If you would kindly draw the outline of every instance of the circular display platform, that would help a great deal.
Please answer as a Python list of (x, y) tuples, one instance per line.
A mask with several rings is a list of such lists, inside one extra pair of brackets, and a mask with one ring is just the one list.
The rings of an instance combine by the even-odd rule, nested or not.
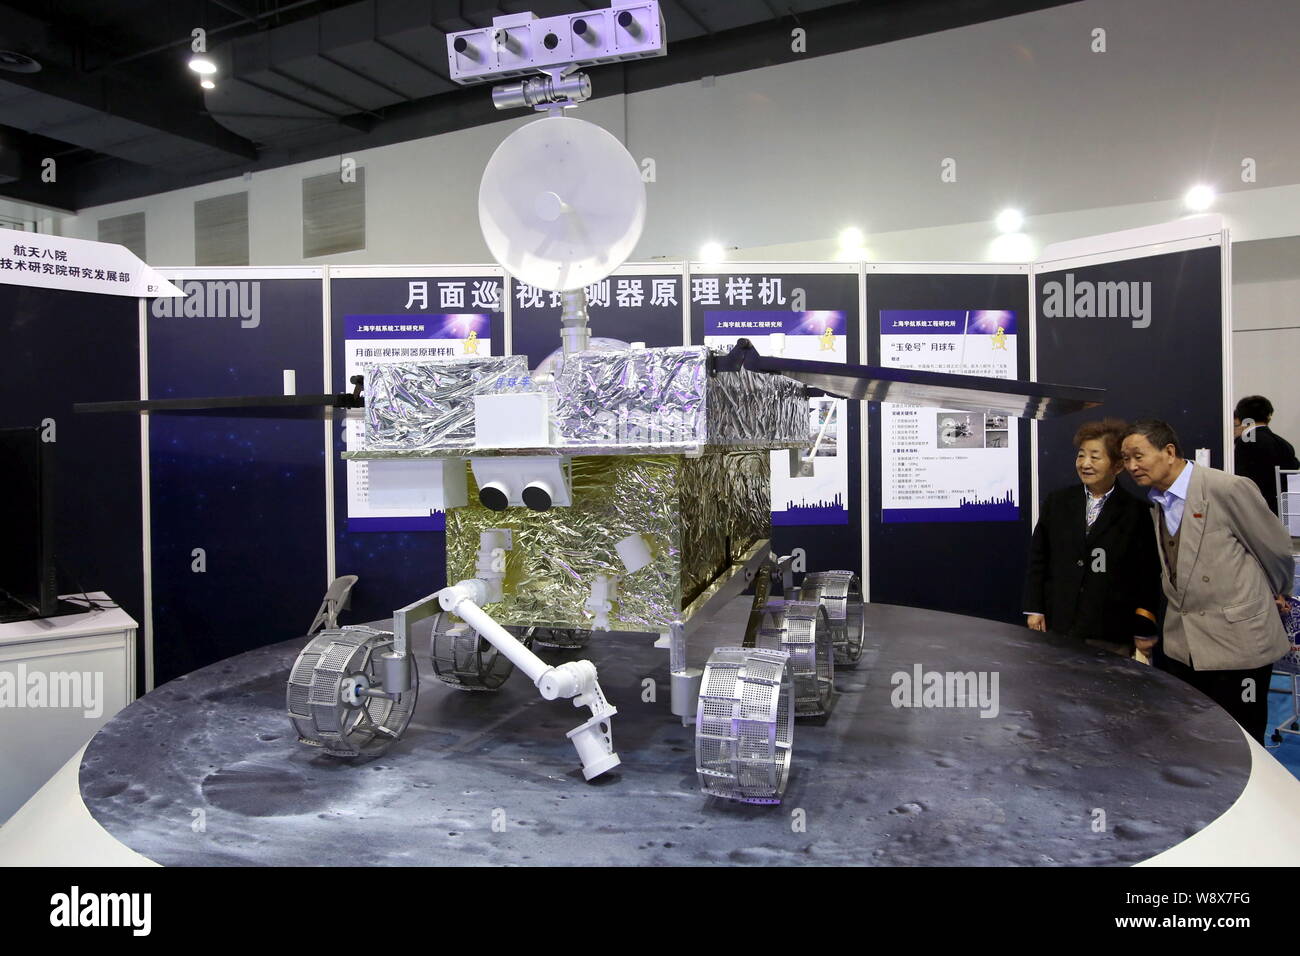
[[(240, 655), (159, 687), (120, 712), (91, 741), (80, 770), (81, 795), (94, 818), (123, 844), (164, 865), (518, 864), (629, 865), (805, 864), (1124, 865), (1150, 858), (1199, 831), (1233, 804), (1246, 784), (1252, 757), (1239, 727), (1211, 701), (1166, 674), (1056, 637), (994, 622), (902, 607), (867, 605), (867, 644), (859, 667), (835, 672), (836, 696), (826, 717), (798, 721), (787, 797), (781, 806), (750, 806), (707, 797), (696, 788), (693, 731), (669, 713), (668, 655), (645, 638), (597, 634), (582, 652), (553, 651), (555, 662), (583, 655), (597, 664), (603, 690), (619, 710), (612, 727), (622, 767), (587, 784), (566, 733), (586, 716), (567, 701), (547, 702), (517, 673), (498, 694), (458, 692), (436, 681), (427, 658), (427, 632), (417, 634), (422, 685), (417, 708), (403, 739), (381, 758), (343, 762), (297, 743), (284, 708), (285, 681), (303, 638)], [(985, 706), (924, 706), (928, 672), (984, 674)], [(741, 598), (707, 627), (713, 645), (734, 644), (742, 631), (749, 601)], [(913, 681), (920, 672), (922, 685), (906, 707), (901, 674)]]

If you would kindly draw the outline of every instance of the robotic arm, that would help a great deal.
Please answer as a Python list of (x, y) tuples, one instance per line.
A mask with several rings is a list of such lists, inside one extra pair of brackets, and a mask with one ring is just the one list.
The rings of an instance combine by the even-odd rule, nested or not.
[(599, 685), (596, 667), (588, 660), (565, 663), (555, 668), (549, 665), (495, 621), (480, 605), (487, 602), (492, 591), (488, 582), (475, 578), (461, 581), (438, 592), (436, 596), (443, 610), (457, 615), (508, 658), (531, 679), (544, 699), (571, 698), (575, 707), (589, 707), (593, 716), (566, 734), (574, 744), (583, 765), (584, 778), (589, 780), (619, 765), (621, 761), (614, 749), (610, 719), (618, 712), (606, 699)]

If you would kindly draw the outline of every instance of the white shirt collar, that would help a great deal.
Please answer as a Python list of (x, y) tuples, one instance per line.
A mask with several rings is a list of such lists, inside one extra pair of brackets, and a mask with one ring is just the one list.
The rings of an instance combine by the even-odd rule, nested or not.
[(1187, 460), (1181, 473), (1165, 494), (1174, 496), (1184, 501), (1187, 501), (1188, 489), (1194, 464), (1191, 460)]
[(1086, 500), (1093, 501), (1099, 500), (1104, 503), (1115, 490), (1118, 486), (1118, 482), (1113, 483), (1111, 488), (1098, 499), (1096, 496), (1092, 495), (1091, 491), (1084, 485)]

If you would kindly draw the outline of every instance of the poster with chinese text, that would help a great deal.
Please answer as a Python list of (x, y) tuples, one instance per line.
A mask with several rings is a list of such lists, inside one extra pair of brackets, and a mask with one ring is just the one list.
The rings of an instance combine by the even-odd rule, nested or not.
[[(1018, 430), (1009, 416), (881, 402), (881, 522), (1018, 521), (1020, 515)], [(1016, 312), (988, 310), (880, 310), (881, 362), (885, 366), (1006, 379), (1017, 378)]]

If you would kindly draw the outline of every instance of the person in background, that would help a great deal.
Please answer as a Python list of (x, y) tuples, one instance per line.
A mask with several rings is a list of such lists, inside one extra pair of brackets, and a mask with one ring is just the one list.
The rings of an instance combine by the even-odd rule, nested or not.
[(1114, 419), (1085, 423), (1074, 435), (1075, 469), (1081, 483), (1056, 490), (1046, 497), (1032, 539), (1023, 605), (1030, 629), (1060, 633), (1130, 658), (1136, 649), (1149, 658), (1157, 639), (1156, 612), (1159, 595), (1160, 566), (1147, 515), (1147, 506), (1115, 483), (1122, 469), (1121, 444), (1126, 424)]
[(1272, 665), (1290, 649), (1279, 612), (1289, 610), (1287, 598), (1292, 587), (1293, 563), (1289, 536), (1251, 481), (1185, 460), (1175, 431), (1164, 421), (1145, 418), (1127, 428), (1122, 447), (1123, 462), (1133, 480), (1149, 494), (1152, 529), (1161, 559), (1163, 588), (1167, 601), (1162, 638), (1163, 668), (1199, 690), (1223, 708), (1262, 745), (1267, 723), (1267, 699)]
[(1291, 444), (1271, 431), (1269, 424), (1274, 411), (1272, 403), (1263, 395), (1246, 396), (1238, 402), (1234, 414), (1234, 446), (1235, 474), (1249, 479), (1254, 482), (1275, 515), (1280, 515), (1275, 468), (1300, 469), (1300, 463)]

